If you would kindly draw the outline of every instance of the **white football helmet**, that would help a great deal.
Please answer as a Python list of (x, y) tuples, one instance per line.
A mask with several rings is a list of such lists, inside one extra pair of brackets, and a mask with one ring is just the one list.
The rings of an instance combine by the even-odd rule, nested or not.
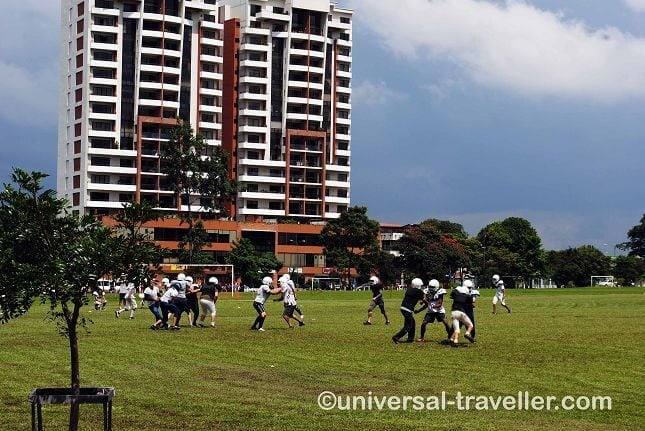
[(370, 279), (371, 284), (376, 285), (377, 283), (378, 285), (380, 281), (378, 277), (374, 276), (371, 276)]
[(463, 284), (463, 288), (464, 287), (468, 289), (472, 289), (474, 288), (474, 284), (472, 280), (464, 280)]
[(179, 273), (177, 276), (177, 280), (180, 281), (185, 281), (186, 279), (186, 277), (184, 273)]
[(416, 278), (411, 281), (411, 286), (415, 288), (422, 288), (423, 286), (423, 282), (420, 278)]
[(498, 275), (493, 275), (492, 279), (494, 283), (496, 283), (500, 281), (500, 276)]
[(273, 281), (273, 279), (272, 278), (267, 276), (268, 277), (264, 277), (262, 280), (263, 285), (270, 286), (272, 285)]
[(185, 281), (186, 281), (190, 284), (194, 283), (192, 282), (194, 281), (192, 276), (187, 276), (185, 277)]
[(170, 282), (169, 278), (165, 277), (164, 277), (161, 282), (163, 286), (167, 287), (168, 285), (169, 287)]
[(439, 288), (440, 286), (439, 280), (433, 279), (429, 282), (429, 287), (434, 288)]
[(283, 276), (286, 281), (290, 281), (291, 279), (290, 275), (287, 273), (286, 272)]
[(219, 284), (219, 282), (217, 278), (215, 277), (210, 277), (208, 281), (210, 282), (208, 283), (215, 284)]

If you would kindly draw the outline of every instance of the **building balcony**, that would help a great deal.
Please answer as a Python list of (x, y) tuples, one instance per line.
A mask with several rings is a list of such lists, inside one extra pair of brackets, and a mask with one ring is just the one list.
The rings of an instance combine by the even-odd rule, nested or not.
[(338, 102), (336, 104), (337, 109), (340, 109), (351, 110), (352, 105), (350, 103), (346, 103)]
[(222, 73), (202, 71), (200, 73), (200, 77), (203, 78), (218, 80), (222, 80), (224, 78), (223, 77)]
[(238, 163), (242, 166), (249, 166), (268, 167), (273, 168), (277, 167), (280, 168), (284, 168), (287, 164), (283, 161), (277, 161), (261, 159), (247, 159), (239, 159)]
[(350, 126), (351, 124), (351, 119), (349, 118), (341, 118), (339, 116), (336, 120), (337, 124), (347, 125)]
[(345, 182), (329, 180), (328, 179), (325, 183), (326, 187), (331, 188), (336, 188), (349, 189), (350, 187), (350, 183), (349, 181)]
[(321, 58), (325, 58), (325, 52), (321, 51), (311, 50), (312, 51), (306, 50), (291, 48), (289, 51), (290, 54), (296, 56), (314, 57)]
[(298, 104), (305, 105), (317, 105), (322, 106), (323, 104), (323, 100), (321, 99), (310, 99), (299, 97), (288, 97), (287, 100), (288, 103)]
[(115, 113), (106, 113), (88, 112), (87, 117), (91, 119), (102, 120), (107, 120), (116, 121), (117, 119), (117, 114)]
[(288, 82), (288, 86), (294, 88), (309, 88), (319, 90), (324, 90), (324, 84), (320, 83), (314, 83), (306, 81), (299, 81), (289, 80)]
[[(203, 20), (205, 21), (201, 21), (201, 26), (204, 28), (218, 30), (222, 30), (224, 29), (224, 25), (220, 23), (210, 22), (212, 21), (207, 21)], [(215, 7), (217, 7), (214, 5), (209, 5)], [(190, 2), (185, 2), (188, 3), (192, 3)]]
[(285, 22), (289, 22), (291, 18), (290, 19), (290, 15), (286, 14), (282, 14), (273, 12), (274, 11), (263, 10), (263, 11), (257, 14), (255, 18), (262, 20), (271, 20)]
[(199, 128), (220, 130), (223, 128), (222, 127), (221, 123), (217, 123), (211, 122), (200, 121), (198, 125)]
[(349, 41), (342, 39), (338, 38), (340, 39), (337, 39), (337, 42), (339, 46), (352, 47), (352, 42), (351, 40)]
[(351, 139), (351, 135), (347, 134), (336, 133), (336, 139), (341, 140), (350, 141)]
[(339, 55), (338, 54), (337, 59), (340, 62), (351, 63), (352, 61), (352, 57), (348, 56)]
[(264, 200), (268, 200), (283, 201), (287, 198), (284, 193), (280, 194), (281, 193), (272, 193), (268, 192), (239, 192), (238, 197), (243, 199)]
[(219, 47), (223, 47), (223, 41), (218, 39), (214, 39), (202, 37), (201, 40), (201, 44), (203, 45)]
[(348, 173), (351, 171), (351, 167), (349, 166), (335, 165), (327, 164), (326, 166), (326, 170), (329, 171), (341, 172)]
[(350, 23), (344, 23), (339, 20), (332, 20), (327, 22), (328, 27), (333, 28), (345, 30), (351, 30), (352, 28), (352, 24)]
[(114, 104), (118, 103), (117, 102), (117, 97), (115, 96), (104, 96), (91, 94), (88, 97), (89, 101), (92, 102), (115, 103)]
[(267, 61), (259, 61), (247, 59), (241, 61), (240, 64), (241, 67), (251, 67), (264, 69), (268, 68), (269, 64)]
[(87, 150), (88, 154), (93, 155), (115, 156), (126, 157), (137, 157), (137, 151), (131, 150), (123, 150), (115, 148), (114, 149), (108, 148), (97, 148), (89, 147)]
[(337, 212), (325, 212), (325, 218), (328, 219), (335, 219), (339, 218), (341, 214)]
[(239, 94), (239, 99), (242, 100), (261, 100), (265, 101), (268, 100), (268, 94), (243, 92)]
[(261, 150), (265, 150), (269, 147), (267, 143), (257, 143), (243, 142), (239, 142), (238, 144), (238, 148), (241, 149)]
[(89, 129), (87, 132), (88, 136), (93, 137), (115, 138), (119, 136), (119, 132), (113, 131), (107, 131), (95, 130)]
[(90, 61), (90, 65), (91, 67), (95, 67), (108, 68), (117, 69), (119, 64), (117, 61), (103, 61), (91, 59)]
[(239, 111), (239, 115), (242, 116), (261, 117), (265, 117), (268, 115), (268, 111), (264, 110), (243, 109)]
[(100, 32), (114, 33), (118, 34), (120, 30), (119, 27), (115, 26), (106, 26), (100, 25), (90, 24), (90, 27), (91, 31)]
[(125, 203), (126, 202), (110, 201), (87, 201), (85, 205), (86, 207), (95, 208), (120, 209), (122, 209)]
[(121, 174), (127, 174), (134, 175), (138, 172), (136, 168), (130, 168), (115, 166), (106, 166), (88, 165), (87, 171), (93, 173), (98, 173)]
[(238, 175), (238, 182), (261, 183), (284, 184), (286, 184), (286, 180), (284, 177), (280, 176), (275, 177), (271, 176), (266, 176)]
[(90, 44), (90, 48), (93, 49), (105, 50), (110, 51), (118, 51), (118, 46), (115, 42), (115, 44), (101, 43), (93, 42), (93, 40)]
[(239, 82), (243, 84), (256, 84), (269, 85), (269, 78), (267, 77), (244, 76), (243, 76), (239, 77)]
[(268, 126), (256, 126), (246, 125), (242, 125), (240, 126), (239, 127), (239, 132), (246, 133), (267, 133), (268, 131)]
[(269, 45), (264, 45), (248, 43), (242, 43), (240, 47), (241, 52), (242, 51), (255, 51), (268, 52), (269, 50)]
[(217, 96), (221, 97), (222, 95), (222, 90), (216, 89), (214, 89), (204, 88), (203, 87), (199, 89), (200, 94), (205, 95), (213, 96)]
[(199, 108), (199, 110), (203, 112), (216, 113), (222, 113), (222, 107), (209, 105), (200, 105)]
[(338, 150), (338, 148), (335, 152), (337, 156), (351, 157), (351, 151), (349, 150)]
[(215, 56), (211, 55), (201, 54), (200, 56), (200, 60), (202, 61), (221, 64), (223, 63), (223, 57), (219, 56)]
[(271, 216), (278, 217), (285, 216), (285, 210), (271, 210), (262, 208), (258, 209), (238, 208), (238, 215), (248, 215), (267, 216)]
[(243, 29), (243, 33), (246, 34), (252, 34), (256, 35), (267, 36), (271, 35), (271, 30), (269, 29), (262, 28), (248, 27), (244, 27)]
[(136, 192), (136, 185), (130, 185), (108, 184), (102, 184), (89, 182), (87, 186), (87, 190), (107, 191), (120, 192)]
[(325, 202), (328, 203), (333, 203), (340, 204), (349, 205), (350, 201), (350, 198), (346, 197), (342, 197), (326, 196), (325, 198)]
[(352, 78), (352, 72), (350, 71), (337, 70), (336, 74), (338, 77), (347, 78)]

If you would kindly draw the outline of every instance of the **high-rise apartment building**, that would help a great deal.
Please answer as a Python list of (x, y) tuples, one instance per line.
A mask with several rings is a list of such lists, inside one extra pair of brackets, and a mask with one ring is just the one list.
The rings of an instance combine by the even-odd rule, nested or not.
[[(223, 146), (231, 153), (231, 175), (241, 186), (230, 215), (243, 222), (287, 217), (305, 220), (322, 220), (337, 217), (349, 204), (350, 181), (352, 12), (325, 0), (61, 0), (62, 36), (60, 117), (58, 163), (58, 192), (72, 203), (74, 211), (107, 214), (119, 209), (125, 202), (146, 200), (169, 212), (187, 209), (184, 202), (177, 202), (160, 171), (160, 145), (168, 136), (168, 131), (181, 117), (212, 146)], [(199, 195), (191, 197), (192, 207), (199, 207)]]

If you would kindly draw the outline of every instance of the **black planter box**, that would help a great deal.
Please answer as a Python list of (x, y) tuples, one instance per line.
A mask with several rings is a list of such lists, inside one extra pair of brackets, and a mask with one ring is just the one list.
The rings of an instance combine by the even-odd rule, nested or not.
[(74, 399), (80, 404), (102, 404), (104, 415), (104, 431), (112, 431), (112, 400), (115, 394), (115, 388), (80, 388), (79, 395), (74, 395), (72, 388), (39, 388), (33, 390), (29, 396), (29, 401), (31, 405), (32, 431), (43, 431), (42, 410), (42, 406), (50, 404), (71, 404)]

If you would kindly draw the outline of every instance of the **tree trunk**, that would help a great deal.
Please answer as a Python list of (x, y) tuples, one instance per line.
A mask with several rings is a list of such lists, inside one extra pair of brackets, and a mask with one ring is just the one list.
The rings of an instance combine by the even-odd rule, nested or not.
[(191, 208), (190, 193), (185, 194), (187, 198), (188, 212), (188, 221), (189, 225), (188, 234), (189, 242), (188, 240), (189, 254), (189, 264), (192, 264), (193, 258), (193, 240), (194, 242), (193, 231), (194, 225), (193, 221)]
[[(79, 304), (75, 304), (73, 314), (67, 321), (70, 350), (71, 374), (71, 388), (74, 396), (78, 396), (80, 393), (80, 378), (79, 359), (78, 338), (77, 327), (80, 308)], [(73, 398), (70, 408), (69, 425), (69, 431), (78, 431), (80, 408), (76, 398)]]

